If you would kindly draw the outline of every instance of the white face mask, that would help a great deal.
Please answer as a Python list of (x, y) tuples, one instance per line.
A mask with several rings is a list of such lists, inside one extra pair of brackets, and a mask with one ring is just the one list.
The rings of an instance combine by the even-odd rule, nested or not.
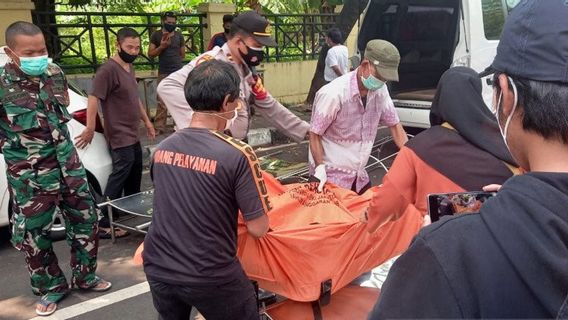
[[(230, 129), (237, 118), (238, 116), (238, 111), (241, 107), (241, 106), (240, 102), (237, 107), (234, 110), (230, 111), (216, 113), (202, 112), (195, 111), (195, 113), (199, 113), (214, 116), (222, 119), (226, 121), (225, 126), (223, 130), (225, 131)], [(228, 118), (221, 116), (222, 114), (233, 113), (232, 117), (228, 119)]]
[(225, 127), (224, 131), (225, 130), (229, 130), (232, 126), (234, 122), (237, 118), (238, 117), (238, 113), (237, 109), (234, 109), (233, 111), (234, 113), (232, 117), (233, 118), (227, 119)]
[(510, 82), (513, 89), (514, 97), (514, 103), (513, 108), (507, 119), (505, 123), (505, 127), (501, 129), (499, 118), (499, 114), (500, 114), (498, 109), (501, 104), (502, 94), (502, 90), (498, 97), (497, 103), (494, 107), (494, 111), (502, 137), (506, 146), (510, 151), (507, 140), (507, 134), (508, 128), (516, 110), (518, 102), (518, 97), (517, 88), (515, 84), (512, 79), (508, 76), (508, 81)]

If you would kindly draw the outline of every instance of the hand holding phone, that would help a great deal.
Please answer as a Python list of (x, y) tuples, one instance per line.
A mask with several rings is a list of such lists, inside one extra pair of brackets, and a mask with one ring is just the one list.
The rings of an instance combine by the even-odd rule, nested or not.
[(443, 216), (467, 213), (477, 213), (486, 200), (496, 195), (496, 192), (460, 192), (462, 193), (428, 194), (428, 212), (433, 223), (438, 220)]

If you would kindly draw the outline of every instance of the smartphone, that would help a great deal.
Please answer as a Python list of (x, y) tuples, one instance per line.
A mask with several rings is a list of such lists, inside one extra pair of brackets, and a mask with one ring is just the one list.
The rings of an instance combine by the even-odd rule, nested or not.
[(463, 192), (459, 193), (431, 194), (428, 195), (428, 211), (431, 218), (432, 222), (438, 221), (442, 216), (462, 214), (465, 213), (477, 213), (486, 200), (496, 195), (496, 192)]

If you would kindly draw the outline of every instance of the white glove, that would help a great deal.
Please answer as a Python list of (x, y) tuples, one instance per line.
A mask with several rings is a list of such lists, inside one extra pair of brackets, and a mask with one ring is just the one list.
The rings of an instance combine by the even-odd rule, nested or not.
[(318, 187), (318, 192), (322, 192), (324, 186), (327, 181), (327, 176), (324, 164), (319, 164), (315, 169), (314, 177), (315, 177), (320, 181)]

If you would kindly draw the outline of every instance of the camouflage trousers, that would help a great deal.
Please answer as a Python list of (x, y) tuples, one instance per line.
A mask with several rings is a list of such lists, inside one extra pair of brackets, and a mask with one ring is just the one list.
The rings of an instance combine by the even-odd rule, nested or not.
[(61, 196), (47, 203), (43, 203), (43, 210), (31, 216), (24, 216), (18, 206), (14, 207), (12, 242), (14, 246), (25, 254), (25, 259), (30, 276), (32, 291), (37, 295), (44, 295), (50, 293), (64, 293), (68, 291), (69, 287), (65, 276), (58, 264), (58, 260), (52, 246), (52, 241), (49, 234), (54, 218), (55, 212), (59, 209), (65, 222), (66, 232), (66, 240), (71, 249), (71, 259), (70, 264), (72, 271), (72, 282), (84, 287), (95, 281), (95, 271), (97, 266), (98, 234), (97, 215), (94, 207), (94, 203), (88, 189), (88, 184), (86, 183), (76, 190), (67, 190), (62, 192)]
[[(24, 253), (31, 280), (32, 291), (38, 295), (67, 292), (69, 286), (53, 250), (49, 234), (57, 209), (62, 214), (66, 228), (66, 239), (71, 249), (72, 282), (80, 286), (88, 286), (95, 281), (95, 272), (97, 265), (98, 239), (98, 217), (95, 203), (89, 189), (85, 170), (69, 138), (54, 145), (36, 144), (42, 150), (32, 153), (24, 148), (4, 148), (4, 153), (7, 164), (7, 175), (13, 210), (12, 221), (12, 243), (16, 248)], [(26, 153), (35, 155), (17, 159), (14, 155)]]

